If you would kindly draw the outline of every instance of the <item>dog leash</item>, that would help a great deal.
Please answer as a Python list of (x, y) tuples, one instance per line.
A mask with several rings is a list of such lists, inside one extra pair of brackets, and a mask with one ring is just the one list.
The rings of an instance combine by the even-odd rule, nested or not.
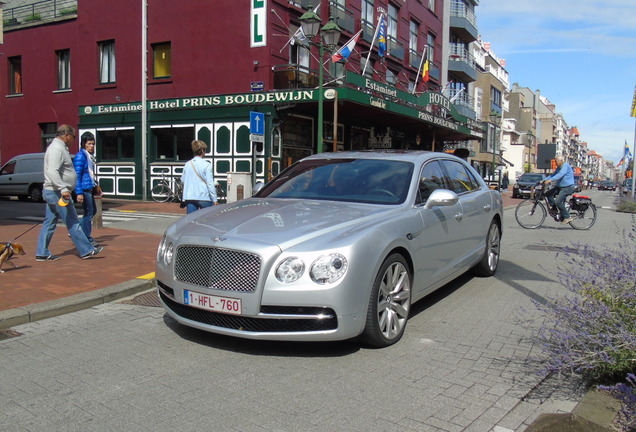
[(10, 246), (13, 243), (18, 239), (36, 227), (42, 223), (44, 221), (40, 221), (18, 236), (8, 243), (6, 244)]

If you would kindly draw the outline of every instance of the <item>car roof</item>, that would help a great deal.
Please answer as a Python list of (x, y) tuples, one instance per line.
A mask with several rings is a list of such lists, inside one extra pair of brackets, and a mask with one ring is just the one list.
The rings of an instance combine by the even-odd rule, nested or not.
[(352, 151), (332, 153), (322, 153), (311, 155), (302, 160), (317, 160), (340, 159), (366, 159), (393, 160), (413, 162), (419, 162), (440, 157), (446, 157), (451, 159), (462, 160), (462, 159), (447, 153), (427, 151), (407, 150), (376, 150), (372, 151)]

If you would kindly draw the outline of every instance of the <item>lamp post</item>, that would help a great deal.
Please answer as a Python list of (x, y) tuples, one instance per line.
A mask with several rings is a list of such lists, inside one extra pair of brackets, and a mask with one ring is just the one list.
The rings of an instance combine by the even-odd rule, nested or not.
[[(323, 153), (323, 107), (324, 103), (323, 86), (324, 82), (323, 63), (323, 57), (326, 48), (331, 49), (337, 45), (342, 31), (336, 23), (330, 18), (329, 22), (319, 30), (322, 20), (311, 8), (300, 17), (301, 27), (310, 44), (318, 47), (319, 51), (319, 83), (318, 88), (319, 92), (318, 99), (318, 110), (317, 153)], [(318, 42), (310, 42), (320, 32), (322, 40)]]

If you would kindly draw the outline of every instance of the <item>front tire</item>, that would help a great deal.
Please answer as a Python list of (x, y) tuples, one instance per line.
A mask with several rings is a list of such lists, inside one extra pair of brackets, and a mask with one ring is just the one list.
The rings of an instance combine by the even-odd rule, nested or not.
[(493, 276), (497, 271), (500, 256), (501, 244), (501, 231), (499, 225), (496, 221), (492, 221), (487, 234), (486, 243), (484, 254), (481, 260), (473, 269), (473, 273), (478, 276), (485, 277)]
[(384, 347), (389, 346), (399, 341), (404, 333), (409, 314), (411, 302), (411, 276), (407, 262), (402, 255), (395, 253), (385, 259), (377, 275), (372, 288), (366, 320), (366, 325), (362, 335), (362, 340), (367, 344), (378, 347)]
[(42, 186), (40, 185), (34, 185), (30, 187), (29, 192), (29, 198), (34, 202), (42, 202), (43, 200)]
[(536, 202), (532, 199), (528, 199), (520, 203), (515, 210), (515, 217), (520, 226), (527, 229), (535, 229), (542, 225), (546, 217), (547, 212), (544, 206), (541, 202)]

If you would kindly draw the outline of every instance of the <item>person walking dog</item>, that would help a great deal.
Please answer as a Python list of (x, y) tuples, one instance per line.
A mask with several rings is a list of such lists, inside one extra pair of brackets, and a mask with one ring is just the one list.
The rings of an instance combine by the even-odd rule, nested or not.
[[(55, 261), (61, 258), (52, 254), (49, 248), (50, 243), (59, 219), (63, 219), (71, 238), (82, 259), (88, 259), (98, 255), (104, 247), (93, 247), (81, 227), (73, 203), (71, 193), (76, 184), (77, 177), (69, 151), (68, 146), (74, 141), (76, 134), (75, 129), (68, 125), (63, 125), (58, 128), (55, 139), (50, 143), (45, 153), (44, 162), (44, 174), (43, 197), (46, 203), (46, 215), (39, 234), (36, 255), (36, 261)], [(83, 202), (83, 195), (77, 195), (78, 202)]]

